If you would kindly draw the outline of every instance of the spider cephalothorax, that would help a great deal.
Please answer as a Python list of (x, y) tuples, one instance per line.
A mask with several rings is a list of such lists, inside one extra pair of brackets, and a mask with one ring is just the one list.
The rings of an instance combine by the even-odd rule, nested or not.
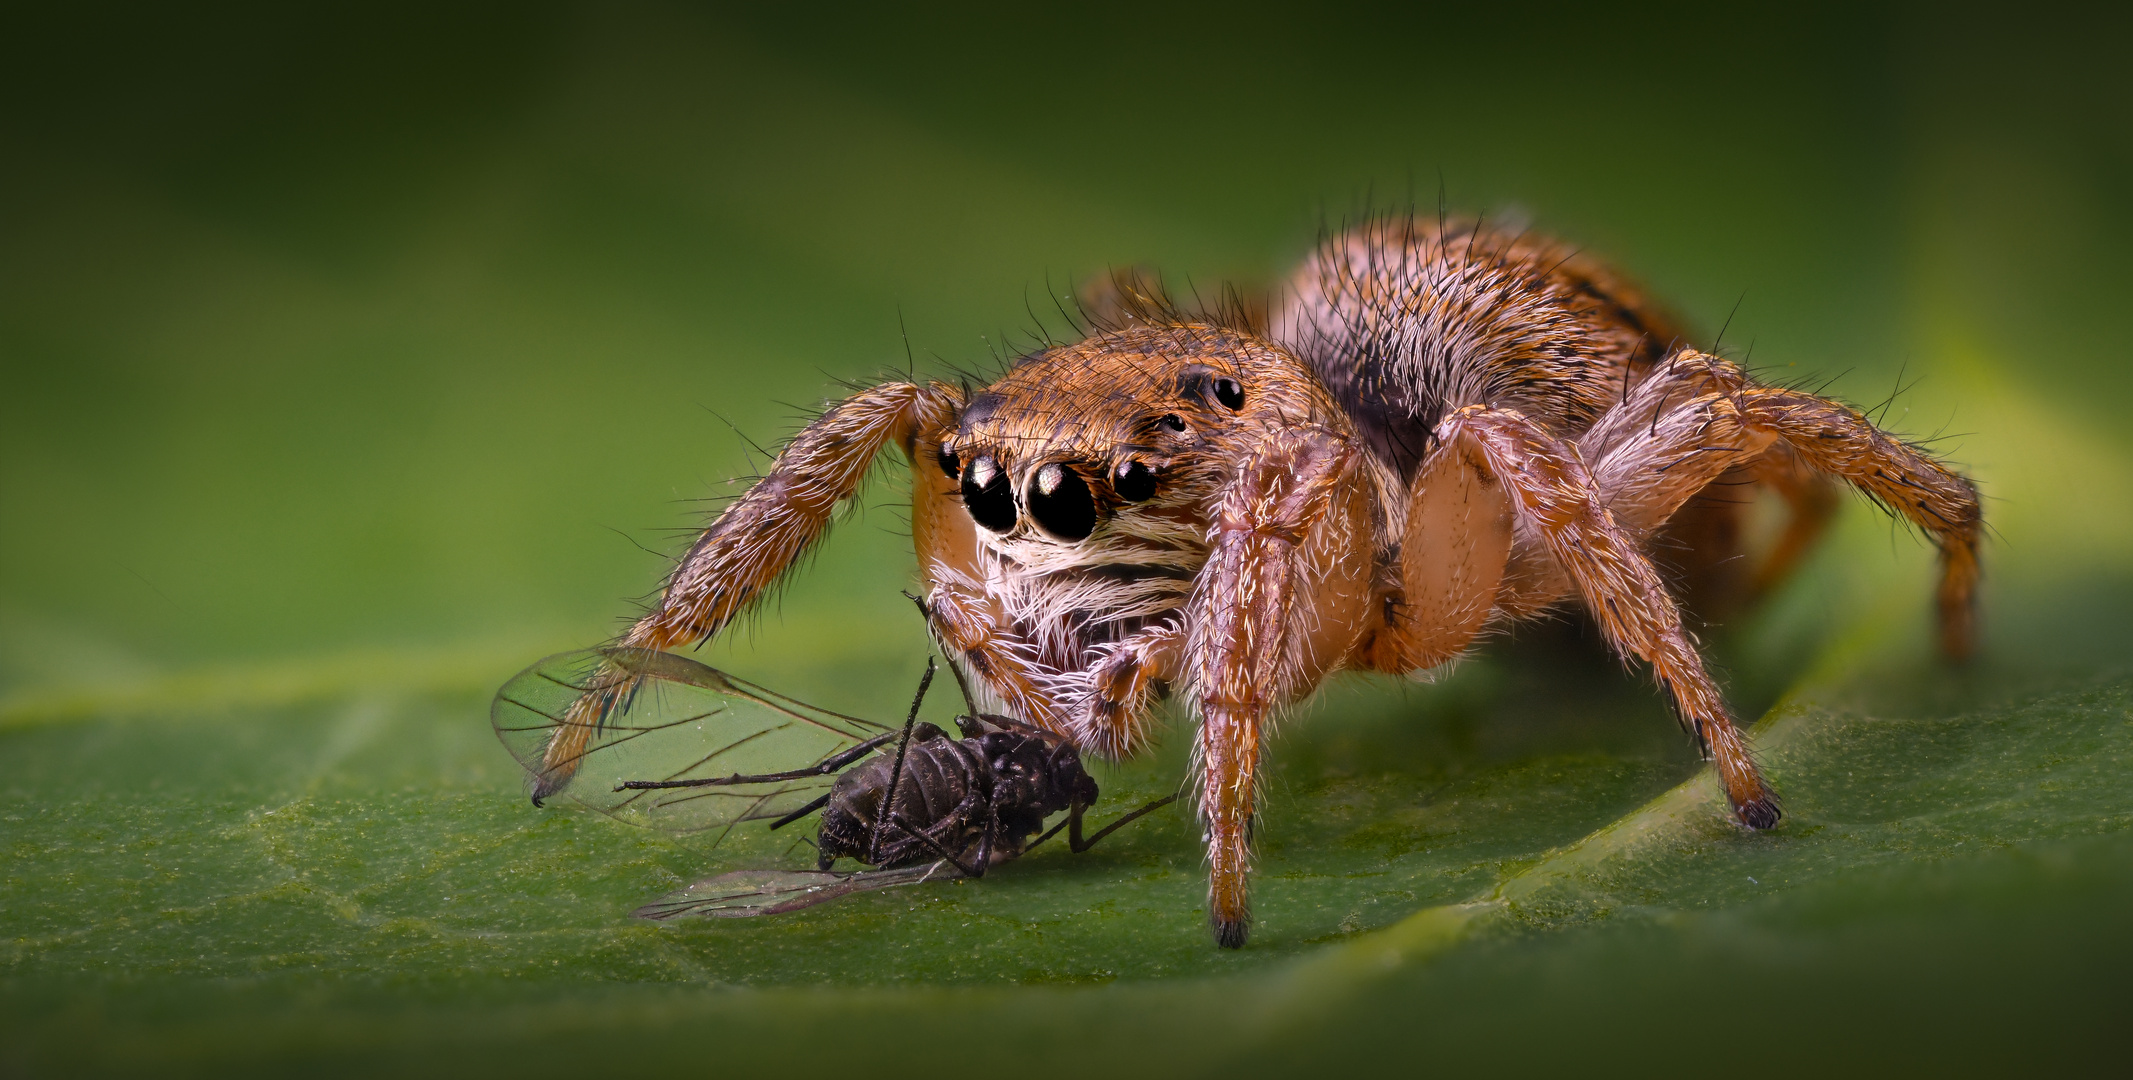
[[(1649, 664), (1720, 776), (1737, 820), (1754, 829), (1776, 825), (1780, 812), (1648, 553), (1660, 537), (1687, 554), (1685, 572), (1734, 565), (1742, 492), (1767, 486), (1792, 506), (1794, 519), (1752, 581), (1768, 584), (1790, 567), (1827, 519), (1832, 479), (1847, 482), (1918, 526), (1942, 549), (1941, 644), (1958, 659), (1969, 652), (1980, 505), (1970, 483), (1836, 401), (1756, 382), (1733, 363), (1678, 345), (1670, 320), (1606, 268), (1535, 238), (1390, 218), (1329, 238), (1293, 277), (1260, 332), (1247, 320), (1191, 317), (1120, 281), (1111, 327), (1026, 357), (984, 388), (887, 382), (834, 405), (782, 450), (769, 473), (705, 531), (623, 644), (658, 649), (715, 635), (816, 540), (885, 446), (898, 445), (912, 466), (913, 532), (929, 627), (987, 705), (1114, 757), (1138, 749), (1157, 696), (1177, 687), (1198, 715), (1199, 801), (1210, 861), (1210, 915), (1220, 944), (1241, 946), (1248, 930), (1249, 837), (1262, 739), (1271, 715), (1341, 668), (1410, 673), (1459, 657), (1486, 627), (1580, 601), (1612, 646)], [(611, 702), (588, 693), (548, 747), (538, 796), (567, 781), (584, 737)], [(1733, 498), (1698, 499), (1716, 483)]]

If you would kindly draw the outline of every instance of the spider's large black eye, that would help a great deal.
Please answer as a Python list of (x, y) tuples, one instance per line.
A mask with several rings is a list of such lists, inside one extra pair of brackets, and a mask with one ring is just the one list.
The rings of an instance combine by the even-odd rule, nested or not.
[(961, 469), (958, 456), (950, 450), (944, 447), (938, 451), (937, 463), (946, 477), (955, 478), (960, 473)]
[(1113, 487), (1120, 498), (1130, 502), (1142, 502), (1154, 496), (1157, 485), (1155, 473), (1149, 466), (1139, 460), (1128, 460), (1118, 465), (1113, 476)]
[(1222, 377), (1215, 380), (1213, 384), (1214, 396), (1223, 407), (1233, 411), (1240, 410), (1244, 403), (1244, 392), (1240, 383), (1233, 379)]
[(964, 472), (961, 483), (961, 495), (972, 517), (977, 523), (994, 532), (1005, 532), (1013, 529), (1017, 516), (1012, 492), (1005, 474), (990, 457), (978, 457)]
[(1171, 432), (1182, 433), (1187, 429), (1184, 421), (1175, 414), (1166, 414), (1159, 418), (1157, 425), (1160, 429)]
[(1051, 536), (1065, 541), (1078, 541), (1087, 537), (1093, 530), (1096, 519), (1094, 500), (1087, 485), (1076, 472), (1054, 462), (1046, 465), (1038, 471), (1027, 493), (1027, 502), (1034, 521)]

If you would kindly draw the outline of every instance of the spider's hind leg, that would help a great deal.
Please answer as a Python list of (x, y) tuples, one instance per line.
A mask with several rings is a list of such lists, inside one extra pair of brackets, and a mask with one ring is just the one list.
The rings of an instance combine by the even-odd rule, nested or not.
[(1834, 508), (1826, 477), (1842, 479), (1932, 537), (1942, 552), (1942, 576), (1938, 596), (1942, 649), (1951, 659), (1966, 660), (1974, 645), (1974, 603), (1981, 510), (1974, 485), (1919, 449), (1890, 437), (1849, 406), (1805, 392), (1754, 385), (1733, 364), (1701, 354), (1684, 352), (1578, 440), (1594, 480), (1619, 522), (1634, 534), (1648, 534), (1672, 517), (1686, 502), (1736, 466), (1755, 467), (1794, 507), (1794, 521), (1757, 577), (1772, 584), (1802, 554)]
[[(1671, 465), (1665, 478), (1638, 470), (1636, 462), (1652, 457), (1654, 445), (1676, 441), (1671, 425), (1676, 415), (1697, 417), (1696, 402), (1710, 394), (1733, 394), (1756, 385), (1733, 363), (1685, 349), (1649, 371), (1600, 421), (1577, 439), (1577, 447), (1620, 526), (1643, 542), (1676, 590), (1684, 609), (1706, 623), (1719, 622), (1784, 581), (1826, 529), (1836, 509), (1836, 484), (1810, 467), (1786, 443), (1759, 440), (1759, 451), (1686, 451), (1715, 455), (1694, 462)], [(1784, 525), (1766, 551), (1751, 562), (1750, 516), (1760, 492), (1775, 494), (1786, 510)]]
[[(1683, 504), (1672, 516), (1652, 528), (1647, 546), (1675, 589), (1685, 611), (1706, 625), (1721, 624), (1783, 583), (1805, 558), (1833, 520), (1840, 486), (1808, 467), (1789, 446), (1779, 441), (1751, 460), (1729, 468)], [(1775, 496), (1785, 516), (1771, 539), (1766, 525), (1755, 520), (1755, 507), (1765, 492)], [(1642, 523), (1624, 522), (1625, 527), (1640, 527)]]

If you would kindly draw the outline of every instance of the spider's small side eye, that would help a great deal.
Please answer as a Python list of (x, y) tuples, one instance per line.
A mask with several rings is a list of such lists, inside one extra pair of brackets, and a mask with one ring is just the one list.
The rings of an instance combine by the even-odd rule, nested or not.
[(1245, 398), (1242, 386), (1235, 380), (1225, 377), (1216, 379), (1213, 384), (1213, 390), (1216, 400), (1224, 407), (1232, 411), (1240, 410), (1244, 404)]
[(1182, 432), (1186, 430), (1186, 426), (1181, 418), (1174, 414), (1166, 414), (1157, 421), (1158, 428), (1173, 432)]
[(952, 451), (944, 447), (939, 450), (937, 461), (944, 475), (951, 478), (957, 477), (962, 470), (958, 456)]
[(1137, 460), (1128, 460), (1118, 465), (1113, 475), (1113, 487), (1120, 498), (1130, 502), (1142, 502), (1154, 496), (1158, 484), (1154, 471), (1146, 464)]

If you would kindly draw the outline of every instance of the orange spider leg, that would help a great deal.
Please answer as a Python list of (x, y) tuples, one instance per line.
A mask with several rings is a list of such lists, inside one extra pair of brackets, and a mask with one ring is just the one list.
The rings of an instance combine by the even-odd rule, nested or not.
[(836, 405), (797, 435), (778, 455), (768, 473), (709, 526), (674, 570), (656, 608), (638, 621), (625, 636), (624, 645), (659, 649), (694, 642), (716, 634), (821, 537), (841, 505), (857, 494), (878, 453), (890, 443), (912, 448), (922, 431), (947, 425), (961, 399), (950, 386), (889, 383), (868, 389)]
[(1241, 948), (1250, 930), (1248, 883), (1250, 832), (1262, 731), (1270, 709), (1287, 702), (1302, 674), (1301, 636), (1291, 612), (1301, 585), (1301, 553), (1307, 533), (1324, 514), (1338, 485), (1351, 475), (1357, 455), (1345, 441), (1325, 431), (1292, 430), (1276, 436), (1247, 459), (1215, 502), (1211, 552), (1189, 600), (1187, 668), (1200, 715), (1201, 810), (1210, 862), (1210, 917), (1220, 946)]
[[(1942, 649), (1951, 659), (1967, 659), (1974, 645), (1974, 610), (1981, 509), (1975, 486), (1924, 453), (1887, 435), (1851, 407), (1804, 392), (1755, 386), (1726, 361), (1689, 353), (1684, 362), (1709, 371), (1711, 392), (1654, 410), (1645, 428), (1614, 441), (1592, 467), (1595, 481), (1620, 519), (1645, 527), (1663, 520), (1685, 500), (1742, 459), (1797, 459), (1800, 469), (1841, 478), (1932, 536), (1941, 551), (1942, 575), (1937, 597)], [(1799, 513), (1763, 573), (1780, 573), (1799, 551), (1820, 527), (1811, 510)], [(1797, 480), (1798, 501), (1812, 508), (1818, 499), (1813, 480)]]
[(1502, 484), (1517, 514), (1574, 582), (1608, 641), (1618, 650), (1644, 659), (1668, 688), (1681, 717), (1716, 764), (1737, 817), (1752, 828), (1770, 828), (1781, 817), (1776, 798), (1748, 753), (1747, 746), (1681, 623), (1680, 612), (1649, 560), (1614, 519), (1577, 453), (1519, 412), (1471, 405), (1450, 415), (1438, 430), (1444, 446), (1468, 445)]
[(1844, 479), (1884, 507), (1900, 514), (1934, 539), (1940, 549), (1941, 573), (1937, 596), (1940, 648), (1952, 660), (1966, 661), (1974, 651), (1976, 586), (1980, 575), (1978, 544), (1983, 520), (1976, 486), (1920, 451), (1887, 435), (1854, 409), (1807, 393), (1777, 389), (1759, 389), (1745, 392), (1737, 404), (1750, 428), (1770, 432), (1787, 442), (1811, 468)]
[[(1684, 350), (1653, 370), (1626, 398), (1576, 441), (1620, 525), (1641, 536), (1677, 524), (1685, 501), (1672, 498), (1687, 482), (1665, 484), (1657, 499), (1630, 493), (1630, 503), (1623, 502), (1631, 476), (1609, 476), (1605, 460), (1627, 461), (1633, 444), (1649, 444), (1663, 436), (1660, 429), (1670, 411), (1679, 412), (1710, 393), (1729, 394), (1757, 386), (1736, 364), (1693, 350)], [(1680, 472), (1702, 476), (1721, 460), (1731, 468), (1712, 474), (1709, 483), (1764, 486), (1785, 502), (1788, 513), (1784, 528), (1759, 565), (1742, 575), (1722, 575), (1729, 581), (1742, 579), (1746, 600), (1762, 595), (1789, 575), (1827, 528), (1837, 507), (1836, 488), (1827, 477), (1811, 469), (1788, 444), (1761, 440), (1770, 446), (1749, 460), (1736, 453), (1693, 463)], [(1728, 537), (1717, 550), (1684, 552), (1684, 557), (1706, 563), (1735, 557), (1737, 546)], [(1729, 505), (1719, 512), (1739, 510)]]
[[(858, 493), (880, 450), (893, 443), (915, 457), (918, 440), (952, 421), (961, 403), (960, 391), (943, 384), (886, 383), (866, 390), (831, 407), (783, 448), (767, 473), (714, 520), (675, 568), (655, 608), (639, 619), (621, 639), (624, 646), (661, 649), (706, 639), (723, 629), (823, 535), (839, 508)], [(544, 751), (544, 770), (533, 791), (536, 801), (566, 786), (588, 739), (599, 729), (611, 704), (627, 694), (627, 685), (585, 696), (576, 701)]]

